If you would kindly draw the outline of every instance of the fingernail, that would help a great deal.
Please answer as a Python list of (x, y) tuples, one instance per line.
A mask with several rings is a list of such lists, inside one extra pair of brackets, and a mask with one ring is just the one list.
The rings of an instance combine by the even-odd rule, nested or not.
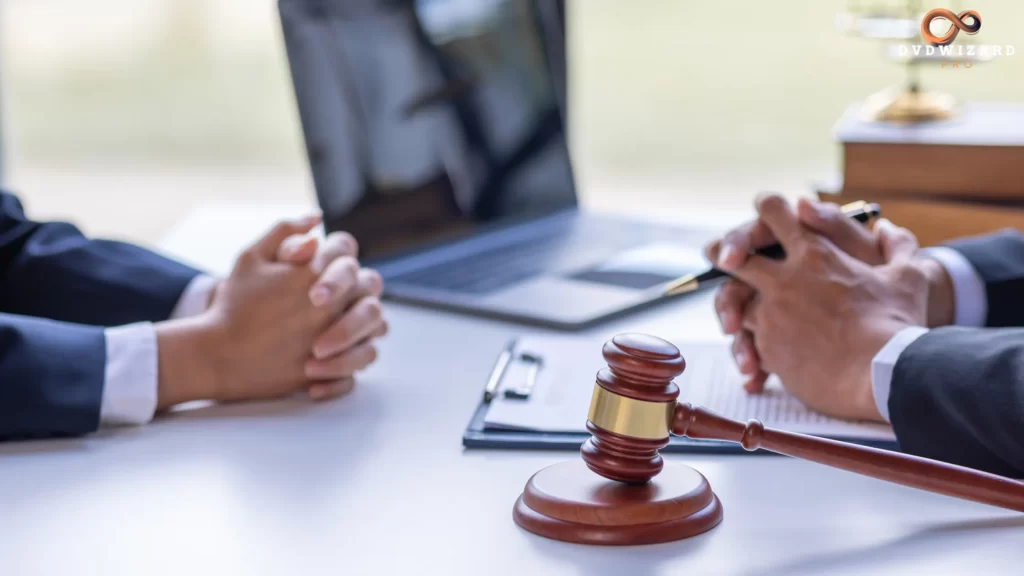
[(326, 266), (326, 263), (323, 258), (321, 258), (319, 253), (313, 256), (313, 258), (310, 263), (310, 268), (313, 273), (318, 276), (323, 273)]
[(318, 360), (322, 360), (332, 355), (333, 351), (330, 347), (326, 346), (319, 346), (313, 348), (313, 356)]
[(716, 250), (720, 249), (721, 245), (719, 241), (716, 241), (711, 243), (704, 247), (703, 252), (704, 255), (709, 261), (713, 260), (713, 255)]
[(319, 385), (313, 385), (308, 389), (308, 393), (311, 399), (315, 400), (319, 400), (323, 398), (326, 392), (326, 387)]
[(735, 252), (734, 248), (730, 245), (727, 245), (722, 248), (718, 261), (718, 266), (721, 268), (726, 268), (730, 266), (729, 262), (731, 257)]
[(748, 359), (748, 354), (744, 351), (738, 351), (735, 357), (738, 366), (742, 371), (746, 364)]
[(330, 289), (326, 286), (322, 285), (315, 285), (310, 291), (309, 296), (313, 305), (317, 307), (325, 305), (329, 301), (331, 293)]
[(323, 376), (321, 366), (318, 362), (311, 361), (307, 361), (304, 367), (304, 373), (307, 378), (319, 378)]
[(293, 257), (301, 251), (305, 249), (310, 243), (316, 240), (312, 238), (305, 238), (300, 241), (294, 242), (289, 242), (283, 249), (283, 254), (286, 259)]
[(732, 324), (734, 319), (734, 313), (730, 311), (724, 311), (719, 314), (719, 321), (723, 332), (728, 333), (731, 329)]

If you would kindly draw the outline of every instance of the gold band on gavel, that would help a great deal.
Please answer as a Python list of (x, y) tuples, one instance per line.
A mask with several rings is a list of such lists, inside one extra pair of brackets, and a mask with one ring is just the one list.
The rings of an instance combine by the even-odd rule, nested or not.
[(625, 397), (609, 391), (598, 384), (595, 385), (588, 418), (591, 423), (604, 430), (628, 437), (654, 440), (668, 438), (670, 424), (675, 408), (675, 402), (648, 402)]

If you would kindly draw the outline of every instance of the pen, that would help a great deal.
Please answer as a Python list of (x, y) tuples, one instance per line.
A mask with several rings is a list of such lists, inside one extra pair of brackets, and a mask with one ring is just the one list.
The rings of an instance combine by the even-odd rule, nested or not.
[(499, 355), (486, 384), (483, 399), (484, 403), (489, 403), (495, 396), (499, 385), (506, 370), (512, 358), (513, 350), (517, 341), (513, 339), (508, 341)]
[[(672, 296), (690, 292), (698, 289), (703, 284), (722, 277), (727, 277), (728, 273), (715, 268), (711, 268), (703, 273), (686, 275), (667, 284), (664, 290), (664, 296)], [(868, 203), (864, 201), (857, 201), (842, 206), (841, 210), (849, 217), (865, 224), (880, 215), (880, 205), (873, 203)], [(777, 243), (754, 251), (753, 253), (773, 259), (781, 259), (785, 255), (783, 247)]]

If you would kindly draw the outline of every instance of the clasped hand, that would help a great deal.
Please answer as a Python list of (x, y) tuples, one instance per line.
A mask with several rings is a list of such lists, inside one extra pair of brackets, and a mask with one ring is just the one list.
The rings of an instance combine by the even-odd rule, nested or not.
[(346, 233), (332, 233), (321, 242), (305, 235), (320, 221), (317, 217), (279, 224), (239, 256), (229, 276), (217, 284), (205, 313), (195, 317), (157, 325), (159, 364), (158, 408), (162, 409), (186, 401), (200, 399), (227, 401), (269, 399), (303, 391), (316, 400), (342, 395), (354, 387), (354, 374), (376, 359), (374, 341), (388, 331), (379, 300), (383, 283), (378, 272), (358, 266), (356, 240)]
[[(733, 231), (707, 247), (707, 257), (733, 277), (719, 288), (714, 305), (724, 332), (733, 336), (733, 353), (740, 371), (745, 375), (747, 392), (760, 393), (769, 374), (776, 374), (788, 391), (812, 408), (833, 416), (851, 419), (882, 420), (871, 389), (871, 360), (896, 333), (909, 326), (942, 323), (933, 316), (952, 306), (941, 302), (943, 273), (937, 263), (916, 256), (918, 247), (914, 234), (883, 219), (876, 223), (873, 231), (849, 219), (834, 205), (801, 200), (796, 211), (779, 195), (760, 197), (757, 203), (758, 219)], [(751, 254), (752, 250), (778, 241), (785, 248), (786, 257), (778, 261)]]

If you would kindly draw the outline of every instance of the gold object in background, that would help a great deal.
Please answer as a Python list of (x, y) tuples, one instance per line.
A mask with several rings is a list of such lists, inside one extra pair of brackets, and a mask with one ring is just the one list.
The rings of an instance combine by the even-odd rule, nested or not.
[(916, 85), (912, 85), (906, 89), (898, 92), (888, 90), (877, 93), (871, 96), (865, 101), (863, 115), (870, 120), (905, 124), (947, 119), (954, 115), (956, 107), (956, 100), (952, 95), (938, 92), (919, 92)]
[[(920, 79), (920, 66), (928, 64), (960, 65), (965, 59), (938, 54), (928, 55), (915, 55), (900, 51), (900, 45), (926, 45), (920, 33), (921, 22), (925, 13), (919, 0), (871, 0), (865, 1), (849, 0), (847, 10), (837, 16), (836, 25), (840, 31), (857, 37), (881, 41), (885, 44), (887, 58), (906, 66), (906, 80), (901, 88), (883, 90), (867, 98), (862, 114), (865, 120), (904, 124), (913, 124), (948, 119), (957, 114), (957, 101), (952, 95), (923, 89)], [(946, 7), (958, 13), (960, 8), (958, 0), (949, 0)], [(970, 59), (972, 66), (992, 58), (974, 56)], [(957, 44), (971, 44), (971, 40), (962, 36), (957, 40)]]

